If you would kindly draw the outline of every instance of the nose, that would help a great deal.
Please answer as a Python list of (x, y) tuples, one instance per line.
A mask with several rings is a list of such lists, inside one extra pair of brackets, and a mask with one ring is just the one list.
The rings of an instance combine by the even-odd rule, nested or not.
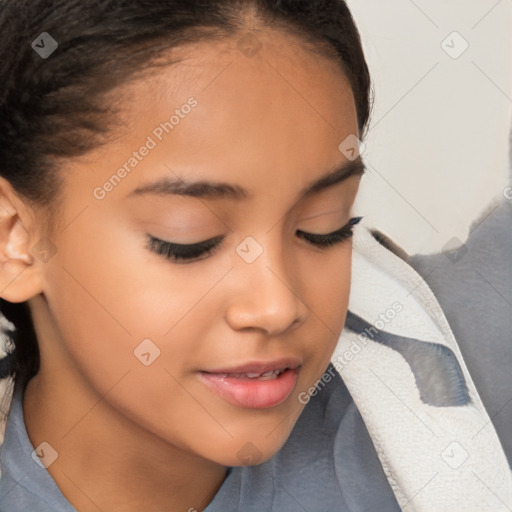
[(242, 258), (237, 259), (235, 268), (231, 276), (235, 284), (231, 291), (232, 297), (226, 310), (226, 320), (234, 330), (256, 329), (265, 331), (266, 335), (277, 336), (288, 330), (296, 328), (305, 321), (309, 310), (299, 293), (298, 285), (300, 280), (297, 267), (283, 252), (277, 244), (272, 247), (268, 243), (260, 255), (250, 264)]

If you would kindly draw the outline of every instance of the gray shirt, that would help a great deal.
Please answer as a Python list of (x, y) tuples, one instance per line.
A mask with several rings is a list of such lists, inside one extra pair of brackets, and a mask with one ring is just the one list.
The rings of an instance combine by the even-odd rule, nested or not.
[[(346, 387), (331, 363), (328, 370), (336, 375), (320, 392), (313, 396), (296, 423), (285, 445), (268, 461), (260, 465), (229, 468), (225, 481), (204, 512), (256, 511), (307, 512), (401, 512), (383, 471), (364, 423)], [(32, 459), (33, 447), (28, 437), (24, 422), (21, 388), (15, 388), (6, 426), (4, 441), (0, 451), (0, 512), (72, 512), (76, 510), (65, 498), (47, 470)]]
[(409, 259), (409, 263), (419, 272), (433, 290), (449, 322), (476, 387), (499, 436), (511, 468), (512, 462), (512, 369), (512, 200), (504, 200), (497, 204), (493, 204), (473, 225), (468, 239), (464, 245), (456, 251), (424, 256), (418, 255)]

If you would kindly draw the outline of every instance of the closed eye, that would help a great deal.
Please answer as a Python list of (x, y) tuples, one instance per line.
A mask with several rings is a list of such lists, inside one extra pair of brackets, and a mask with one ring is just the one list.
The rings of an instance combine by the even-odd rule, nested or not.
[[(187, 245), (179, 244), (161, 240), (148, 234), (148, 243), (147, 248), (151, 251), (162, 256), (175, 263), (200, 261), (213, 254), (220, 245), (224, 238), (223, 236), (216, 237), (196, 244)], [(338, 230), (328, 234), (312, 234), (298, 230), (296, 235), (317, 247), (326, 249), (335, 245), (339, 244), (348, 239), (353, 235), (354, 227), (361, 221), (362, 217), (357, 217), (352, 219), (344, 226)]]
[(350, 219), (349, 223), (338, 230), (329, 234), (312, 234), (300, 231), (297, 231), (297, 234), (304, 239), (316, 246), (323, 248), (338, 244), (349, 238), (353, 235), (354, 227), (361, 221), (361, 217)]

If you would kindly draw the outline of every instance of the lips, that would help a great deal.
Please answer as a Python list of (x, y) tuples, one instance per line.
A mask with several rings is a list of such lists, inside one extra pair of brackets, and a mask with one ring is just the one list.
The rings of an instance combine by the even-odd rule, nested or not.
[(298, 373), (300, 369), (300, 360), (293, 358), (286, 358), (268, 362), (254, 362), (228, 368), (213, 369), (200, 372), (201, 381), (213, 392), (233, 405), (246, 408), (259, 409), (274, 407), (287, 399), (296, 385)]

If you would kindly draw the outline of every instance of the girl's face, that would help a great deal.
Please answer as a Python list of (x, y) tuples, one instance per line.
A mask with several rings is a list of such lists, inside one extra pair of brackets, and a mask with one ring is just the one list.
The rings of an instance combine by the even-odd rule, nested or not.
[[(42, 269), (42, 294), (31, 300), (41, 352), (41, 370), (34, 383), (52, 382), (93, 423), (106, 427), (99, 418), (115, 418), (119, 436), (134, 425), (149, 438), (223, 465), (241, 465), (261, 462), (271, 457), (287, 439), (304, 406), (304, 393), (320, 378), (328, 364), (344, 324), (350, 287), (351, 241), (342, 234), (323, 247), (315, 245), (315, 237), (300, 234), (327, 235), (347, 226), (360, 180), (358, 164), (340, 152), (339, 145), (358, 136), (355, 102), (349, 83), (337, 63), (305, 50), (288, 36), (268, 32), (238, 44), (228, 41), (194, 45), (180, 51), (181, 61), (126, 89), (119, 140), (63, 166), (64, 190), (61, 228), (51, 239)], [(324, 176), (344, 167), (333, 179)], [(275, 369), (283, 373), (258, 377)], [(173, 244), (197, 246), (177, 249)]]

